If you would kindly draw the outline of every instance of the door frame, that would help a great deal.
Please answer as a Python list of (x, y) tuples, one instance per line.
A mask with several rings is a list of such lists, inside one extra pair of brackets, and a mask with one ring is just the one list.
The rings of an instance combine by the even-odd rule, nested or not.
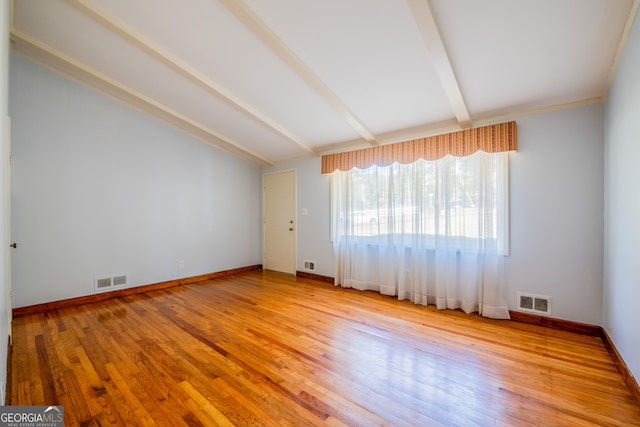
[(261, 221), (262, 219), (262, 255), (261, 257), (263, 268), (265, 267), (266, 240), (265, 223), (265, 219), (266, 211), (265, 207), (266, 203), (265, 192), (265, 176), (289, 173), (293, 173), (293, 212), (292, 212), (294, 223), (293, 231), (294, 235), (293, 252), (293, 274), (296, 275), (297, 271), (297, 239), (298, 233), (297, 202), (297, 169), (293, 168), (263, 173), (261, 179), (262, 216)]
[(12, 344), (12, 323), (13, 317), (12, 313), (13, 305), (12, 274), (11, 270), (12, 260), (12, 250), (9, 245), (12, 243), (11, 230), (11, 141), (11, 119), (7, 116), (5, 119), (5, 139), (2, 145), (2, 162), (5, 168), (4, 187), (3, 192), (5, 213), (4, 211), (3, 216), (5, 237), (4, 256), (6, 291), (6, 300), (8, 336), (10, 345)]

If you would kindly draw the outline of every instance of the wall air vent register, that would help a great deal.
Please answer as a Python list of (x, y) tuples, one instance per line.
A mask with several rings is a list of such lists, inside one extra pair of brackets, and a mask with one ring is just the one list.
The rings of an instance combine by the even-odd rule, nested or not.
[(517, 293), (518, 306), (518, 310), (523, 311), (539, 314), (547, 315), (551, 315), (551, 296), (546, 296), (526, 293), (522, 292)]
[(124, 287), (127, 285), (127, 278), (126, 274), (120, 274), (118, 275), (113, 275), (99, 276), (94, 278), (94, 292), (102, 292)]

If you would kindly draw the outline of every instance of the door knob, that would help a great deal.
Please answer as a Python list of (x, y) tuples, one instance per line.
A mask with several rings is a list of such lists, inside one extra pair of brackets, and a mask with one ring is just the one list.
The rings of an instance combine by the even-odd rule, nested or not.
[(11, 248), (17, 248), (17, 243), (13, 243), (9, 245)]

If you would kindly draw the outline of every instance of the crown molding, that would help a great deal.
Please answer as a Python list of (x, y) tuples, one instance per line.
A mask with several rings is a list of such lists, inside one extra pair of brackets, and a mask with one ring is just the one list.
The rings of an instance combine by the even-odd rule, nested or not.
[(635, 18), (638, 13), (638, 10), (640, 6), (640, 0), (634, 0), (632, 4), (631, 9), (621, 36), (617, 47), (615, 56), (606, 81), (603, 92), (601, 96), (602, 100), (606, 101), (610, 87), (613, 82), (620, 61), (630, 33), (634, 23)]
[[(599, 97), (534, 109), (528, 109), (511, 113), (490, 115), (473, 120), (468, 128), (473, 128), (487, 126), (512, 121), (526, 117), (586, 106), (596, 104), (603, 103), (603, 99)], [(434, 136), (455, 132), (466, 129), (457, 124), (450, 121), (437, 123), (431, 126), (423, 126), (392, 132), (380, 137), (382, 141), (381, 145), (391, 144), (416, 139)], [(367, 148), (363, 141), (357, 140), (321, 147), (318, 150), (320, 155), (327, 155)]]

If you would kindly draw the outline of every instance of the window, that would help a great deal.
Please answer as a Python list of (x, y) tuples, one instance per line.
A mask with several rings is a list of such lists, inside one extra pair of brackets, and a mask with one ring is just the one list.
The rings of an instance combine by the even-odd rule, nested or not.
[(477, 311), (484, 316), (496, 318), (510, 318), (505, 296), (504, 257), (508, 252), (508, 152), (517, 150), (517, 129), (515, 121), (441, 135), (323, 156), (321, 172), (332, 174), (332, 232), (336, 263), (335, 284), (362, 290), (371, 290), (422, 304), (435, 304), (438, 309), (461, 309), (467, 313)]
[(463, 157), (446, 156), (439, 160), (429, 161), (420, 159), (410, 164), (394, 163), (388, 166), (374, 166), (361, 170), (355, 168), (347, 172), (335, 171), (333, 177), (334, 241), (342, 241), (402, 247), (412, 247), (417, 246), (428, 249), (442, 249), (468, 252), (489, 251), (505, 255), (508, 251), (508, 154), (479, 152)]
[(488, 153), (480, 151), (465, 157), (446, 156), (438, 160), (429, 161), (421, 159), (409, 164), (394, 163), (388, 166), (372, 166), (366, 169), (334, 172), (332, 197), (334, 221), (334, 248), (336, 255), (336, 285), (364, 290), (371, 290), (422, 304), (435, 304), (438, 308), (461, 309), (467, 313), (477, 311), (486, 317), (509, 318), (504, 291), (503, 255), (507, 253), (508, 206), (507, 153)]

